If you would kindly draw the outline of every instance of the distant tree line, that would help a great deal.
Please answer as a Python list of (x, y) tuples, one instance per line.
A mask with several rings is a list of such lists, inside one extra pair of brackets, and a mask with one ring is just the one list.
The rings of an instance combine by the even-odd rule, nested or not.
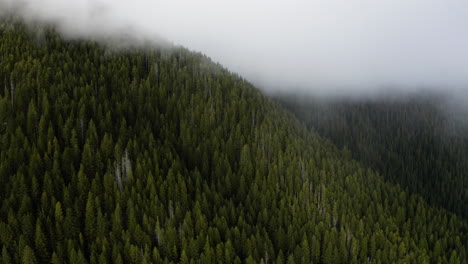
[(351, 152), (353, 157), (379, 172), (390, 182), (401, 185), (407, 191), (421, 195), (431, 205), (445, 208), (468, 220), (468, 113), (455, 111), (453, 107), (449, 105), (449, 98), (435, 94), (411, 95), (406, 98), (385, 98), (352, 100), (348, 99), (335, 99), (323, 100), (311, 98), (305, 100), (287, 96), (278, 97), (282, 104), (295, 113), (311, 129), (315, 130), (322, 136), (329, 139), (341, 148), (345, 148)]

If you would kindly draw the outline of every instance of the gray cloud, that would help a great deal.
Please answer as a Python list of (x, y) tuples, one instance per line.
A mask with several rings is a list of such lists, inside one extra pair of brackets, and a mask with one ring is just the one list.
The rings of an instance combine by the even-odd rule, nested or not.
[(3, 10), (13, 9), (27, 19), (56, 22), (63, 31), (76, 36), (111, 35), (130, 34), (147, 40), (159, 36), (194, 50), (202, 52), (266, 90), (298, 91), (330, 94), (339, 93), (378, 93), (389, 90), (414, 91), (422, 88), (443, 91), (468, 90), (468, 2), (463, 0), (248, 0), (225, 1), (221, 0), (81, 0), (0, 0)]

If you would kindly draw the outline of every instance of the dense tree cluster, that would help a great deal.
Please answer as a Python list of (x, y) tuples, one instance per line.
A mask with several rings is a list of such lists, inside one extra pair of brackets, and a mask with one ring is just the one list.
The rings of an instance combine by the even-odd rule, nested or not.
[(425, 95), (413, 95), (407, 98), (379, 98), (360, 100), (339, 99), (319, 100), (312, 98), (305, 100), (289, 96), (278, 97), (282, 104), (292, 111), (312, 129), (316, 130), (322, 137), (328, 138), (339, 147), (349, 149), (354, 157), (382, 174), (389, 181), (400, 185), (410, 192), (419, 194), (432, 205), (446, 208), (468, 220), (468, 119), (464, 110), (451, 103), (455, 102), (448, 97), (430, 93)]
[(351, 159), (349, 153), (340, 151), (332, 144), (309, 131), (290, 114), (245, 81), (209, 61), (206, 57), (180, 48), (147, 50), (141, 49), (112, 50), (94, 42), (64, 40), (52, 30), (43, 30), (43, 34), (29, 33), (21, 23), (4, 22), (0, 27), (0, 234), (1, 263), (301, 263), (451, 263), (467, 264), (468, 222), (446, 210), (430, 207), (419, 195), (410, 195), (401, 188), (388, 183), (376, 172)]

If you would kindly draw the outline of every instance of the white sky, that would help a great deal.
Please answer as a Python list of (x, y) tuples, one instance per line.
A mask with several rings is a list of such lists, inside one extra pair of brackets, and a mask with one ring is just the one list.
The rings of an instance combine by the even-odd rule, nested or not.
[(149, 38), (159, 35), (174, 43), (204, 53), (231, 70), (240, 74), (264, 89), (290, 91), (310, 91), (320, 93), (360, 93), (379, 92), (390, 88), (403, 91), (423, 88), (443, 90), (468, 90), (468, 1), (463, 0), (233, 0), (52, 0), (0, 0), (0, 7), (10, 8), (14, 5), (24, 17), (57, 22), (63, 30), (84, 36), (93, 33), (124, 34), (135, 34), (139, 37)]

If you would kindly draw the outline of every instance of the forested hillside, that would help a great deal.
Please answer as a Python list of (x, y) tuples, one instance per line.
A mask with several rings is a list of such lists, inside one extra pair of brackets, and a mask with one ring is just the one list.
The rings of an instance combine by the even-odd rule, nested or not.
[(53, 29), (42, 30), (43, 36), (19, 23), (5, 21), (0, 26), (0, 235), (1, 263), (300, 263), (467, 263), (468, 239), (468, 221), (443, 209), (431, 207), (418, 195), (405, 192), (402, 188), (388, 183), (376, 172), (351, 159), (349, 153), (339, 151), (334, 145), (308, 130), (289, 113), (241, 78), (214, 64), (208, 58), (177, 47), (169, 53), (161, 49), (132, 49), (112, 50), (94, 42), (62, 39)]
[(422, 195), (431, 205), (443, 207), (454, 212), (467, 219), (468, 211), (468, 111), (457, 107), (454, 100), (444, 96), (429, 93), (425, 95), (413, 95), (406, 98), (398, 97), (351, 100), (347, 99), (332, 99), (324, 100), (310, 97), (306, 100), (295, 97), (278, 97), (282, 104), (292, 111), (312, 129), (318, 132), (322, 136), (329, 139), (341, 148), (346, 147), (351, 151), (353, 157), (379, 172), (389, 181), (399, 184), (410, 192)]

